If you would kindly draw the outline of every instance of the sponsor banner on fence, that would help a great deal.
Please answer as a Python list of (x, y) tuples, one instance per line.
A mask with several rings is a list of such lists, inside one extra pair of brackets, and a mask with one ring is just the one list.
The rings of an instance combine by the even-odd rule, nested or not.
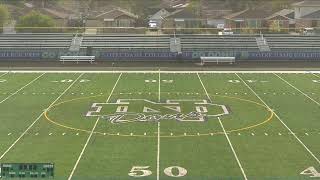
[(36, 52), (20, 51), (22, 52), (18, 51), (10, 51), (12, 52), (8, 51), (10, 52), (0, 52), (0, 59), (23, 59), (21, 58), (26, 59), (39, 59), (41, 56), (41, 52)]
[(249, 52), (248, 55), (248, 59), (253, 60), (315, 60), (320, 59), (320, 52)]
[(36, 51), (23, 51), (25, 50), (19, 51), (4, 51), (0, 52), (0, 59), (5, 60), (22, 60), (26, 59), (31, 60), (59, 60), (59, 57), (62, 56), (69, 56), (86, 55), (86, 52), (84, 51), (76, 52), (72, 52), (62, 49), (64, 50), (60, 50), (54, 49), (55, 50)]
[(193, 52), (189, 52), (192, 53), (192, 59), (200, 59), (200, 57), (235, 57), (237, 59), (241, 59), (239, 58), (244, 57), (248, 56), (246, 55), (247, 53), (246, 52), (234, 51), (197, 51)]
[(146, 60), (174, 60), (178, 59), (191, 60), (200, 60), (200, 57), (208, 56), (211, 57), (234, 57), (239, 58), (245, 54), (247, 53), (232, 51), (228, 51), (230, 52), (224, 51), (195, 51), (193, 52), (183, 52), (179, 54), (175, 52), (103, 52), (100, 54), (100, 58), (106, 60), (133, 60), (137, 59)]
[(180, 57), (186, 59), (191, 59), (192, 54), (188, 52), (185, 52), (181, 54), (179, 54), (175, 52), (149, 52), (145, 51), (147, 52), (105, 52), (101, 54), (100, 53), (100, 58), (106, 60), (150, 60), (161, 60), (159, 59), (166, 60), (174, 60)]
[[(258, 52), (236, 51), (189, 51), (180, 53), (172, 52), (165, 52), (131, 51), (129, 50), (124, 52), (123, 51), (115, 52), (96, 51), (92, 54), (95, 55), (97, 60), (110, 60), (114, 61), (121, 60), (131, 61), (138, 60), (179, 60), (198, 60), (202, 57), (236, 57), (237, 60), (316, 60), (320, 59), (320, 52)], [(25, 59), (40, 60), (59, 60), (59, 57), (63, 55), (65, 56), (86, 55), (86, 51), (74, 52), (70, 52), (65, 50), (59, 50), (32, 51), (20, 50), (22, 51), (0, 51), (0, 59), (5, 60), (21, 60)]]

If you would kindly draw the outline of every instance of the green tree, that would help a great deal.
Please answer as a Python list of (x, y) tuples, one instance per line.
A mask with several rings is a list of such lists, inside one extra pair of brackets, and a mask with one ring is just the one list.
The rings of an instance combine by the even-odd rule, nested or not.
[(16, 28), (17, 26), (17, 31), (30, 32), (52, 32), (51, 26), (52, 27), (56, 26), (54, 21), (50, 16), (44, 15), (39, 12), (35, 11), (33, 11), (22, 17), (21, 16), (17, 23)]
[(201, 9), (202, 8), (201, 5), (201, 1), (199, 0), (190, 0), (188, 8), (191, 12), (200, 18), (202, 14)]
[(0, 25), (2, 28), (4, 24), (7, 23), (10, 17), (10, 14), (6, 6), (4, 5), (0, 5)]

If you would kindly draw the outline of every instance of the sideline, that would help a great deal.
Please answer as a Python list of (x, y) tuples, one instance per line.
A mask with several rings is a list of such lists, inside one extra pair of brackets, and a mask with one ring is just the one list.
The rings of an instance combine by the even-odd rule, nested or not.
[[(320, 71), (276, 71), (278, 70), (270, 71), (259, 71), (255, 70), (251, 71), (195, 71), (189, 70), (191, 71), (161, 71), (161, 73), (169, 73), (176, 74), (174, 73), (190, 74), (194, 74), (201, 73), (199, 74), (206, 73), (231, 73), (268, 73), (266, 74), (273, 73), (277, 73), (296, 74), (320, 74)], [(17, 70), (18, 71), (12, 70), (14, 71), (0, 71), (0, 73), (46, 73), (157, 73), (158, 75), (159, 71), (158, 70), (150, 71), (129, 71), (131, 70), (125, 71), (79, 71), (71, 71), (73, 70), (68, 71), (64, 70), (60, 71), (53, 71), (37, 70), (39, 71)]]

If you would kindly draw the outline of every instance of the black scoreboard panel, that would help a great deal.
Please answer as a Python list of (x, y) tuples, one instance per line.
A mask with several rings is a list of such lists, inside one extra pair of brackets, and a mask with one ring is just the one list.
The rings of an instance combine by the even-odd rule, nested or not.
[(1, 163), (0, 166), (0, 177), (4, 179), (9, 178), (53, 178), (54, 176), (54, 164), (52, 163)]

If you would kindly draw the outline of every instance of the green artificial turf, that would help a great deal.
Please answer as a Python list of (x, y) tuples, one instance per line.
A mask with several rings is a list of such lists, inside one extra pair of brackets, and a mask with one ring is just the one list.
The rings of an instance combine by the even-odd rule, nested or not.
[[(104, 180), (129, 180), (134, 179), (149, 180), (171, 180), (175, 179), (188, 180), (246, 179), (320, 179), (320, 161), (320, 78), (319, 74), (269, 73), (170, 73), (165, 72), (143, 73), (113, 73), (45, 73), (40, 77), (40, 73), (0, 73), (0, 117), (0, 163), (55, 163), (55, 179)], [(191, 118), (178, 119), (173, 117), (195, 112), (200, 108), (203, 119), (194, 116), (193, 121), (183, 121)], [(228, 113), (217, 117), (213, 116), (226, 112), (221, 108), (226, 106)], [(316, 171), (300, 173), (311, 166)], [(165, 115), (170, 115), (174, 118), (156, 119)], [(127, 108), (127, 112), (117, 113), (117, 109), (123, 110)], [(87, 116), (88, 111), (92, 111), (92, 116)], [(95, 104), (102, 108), (98, 112)]]

